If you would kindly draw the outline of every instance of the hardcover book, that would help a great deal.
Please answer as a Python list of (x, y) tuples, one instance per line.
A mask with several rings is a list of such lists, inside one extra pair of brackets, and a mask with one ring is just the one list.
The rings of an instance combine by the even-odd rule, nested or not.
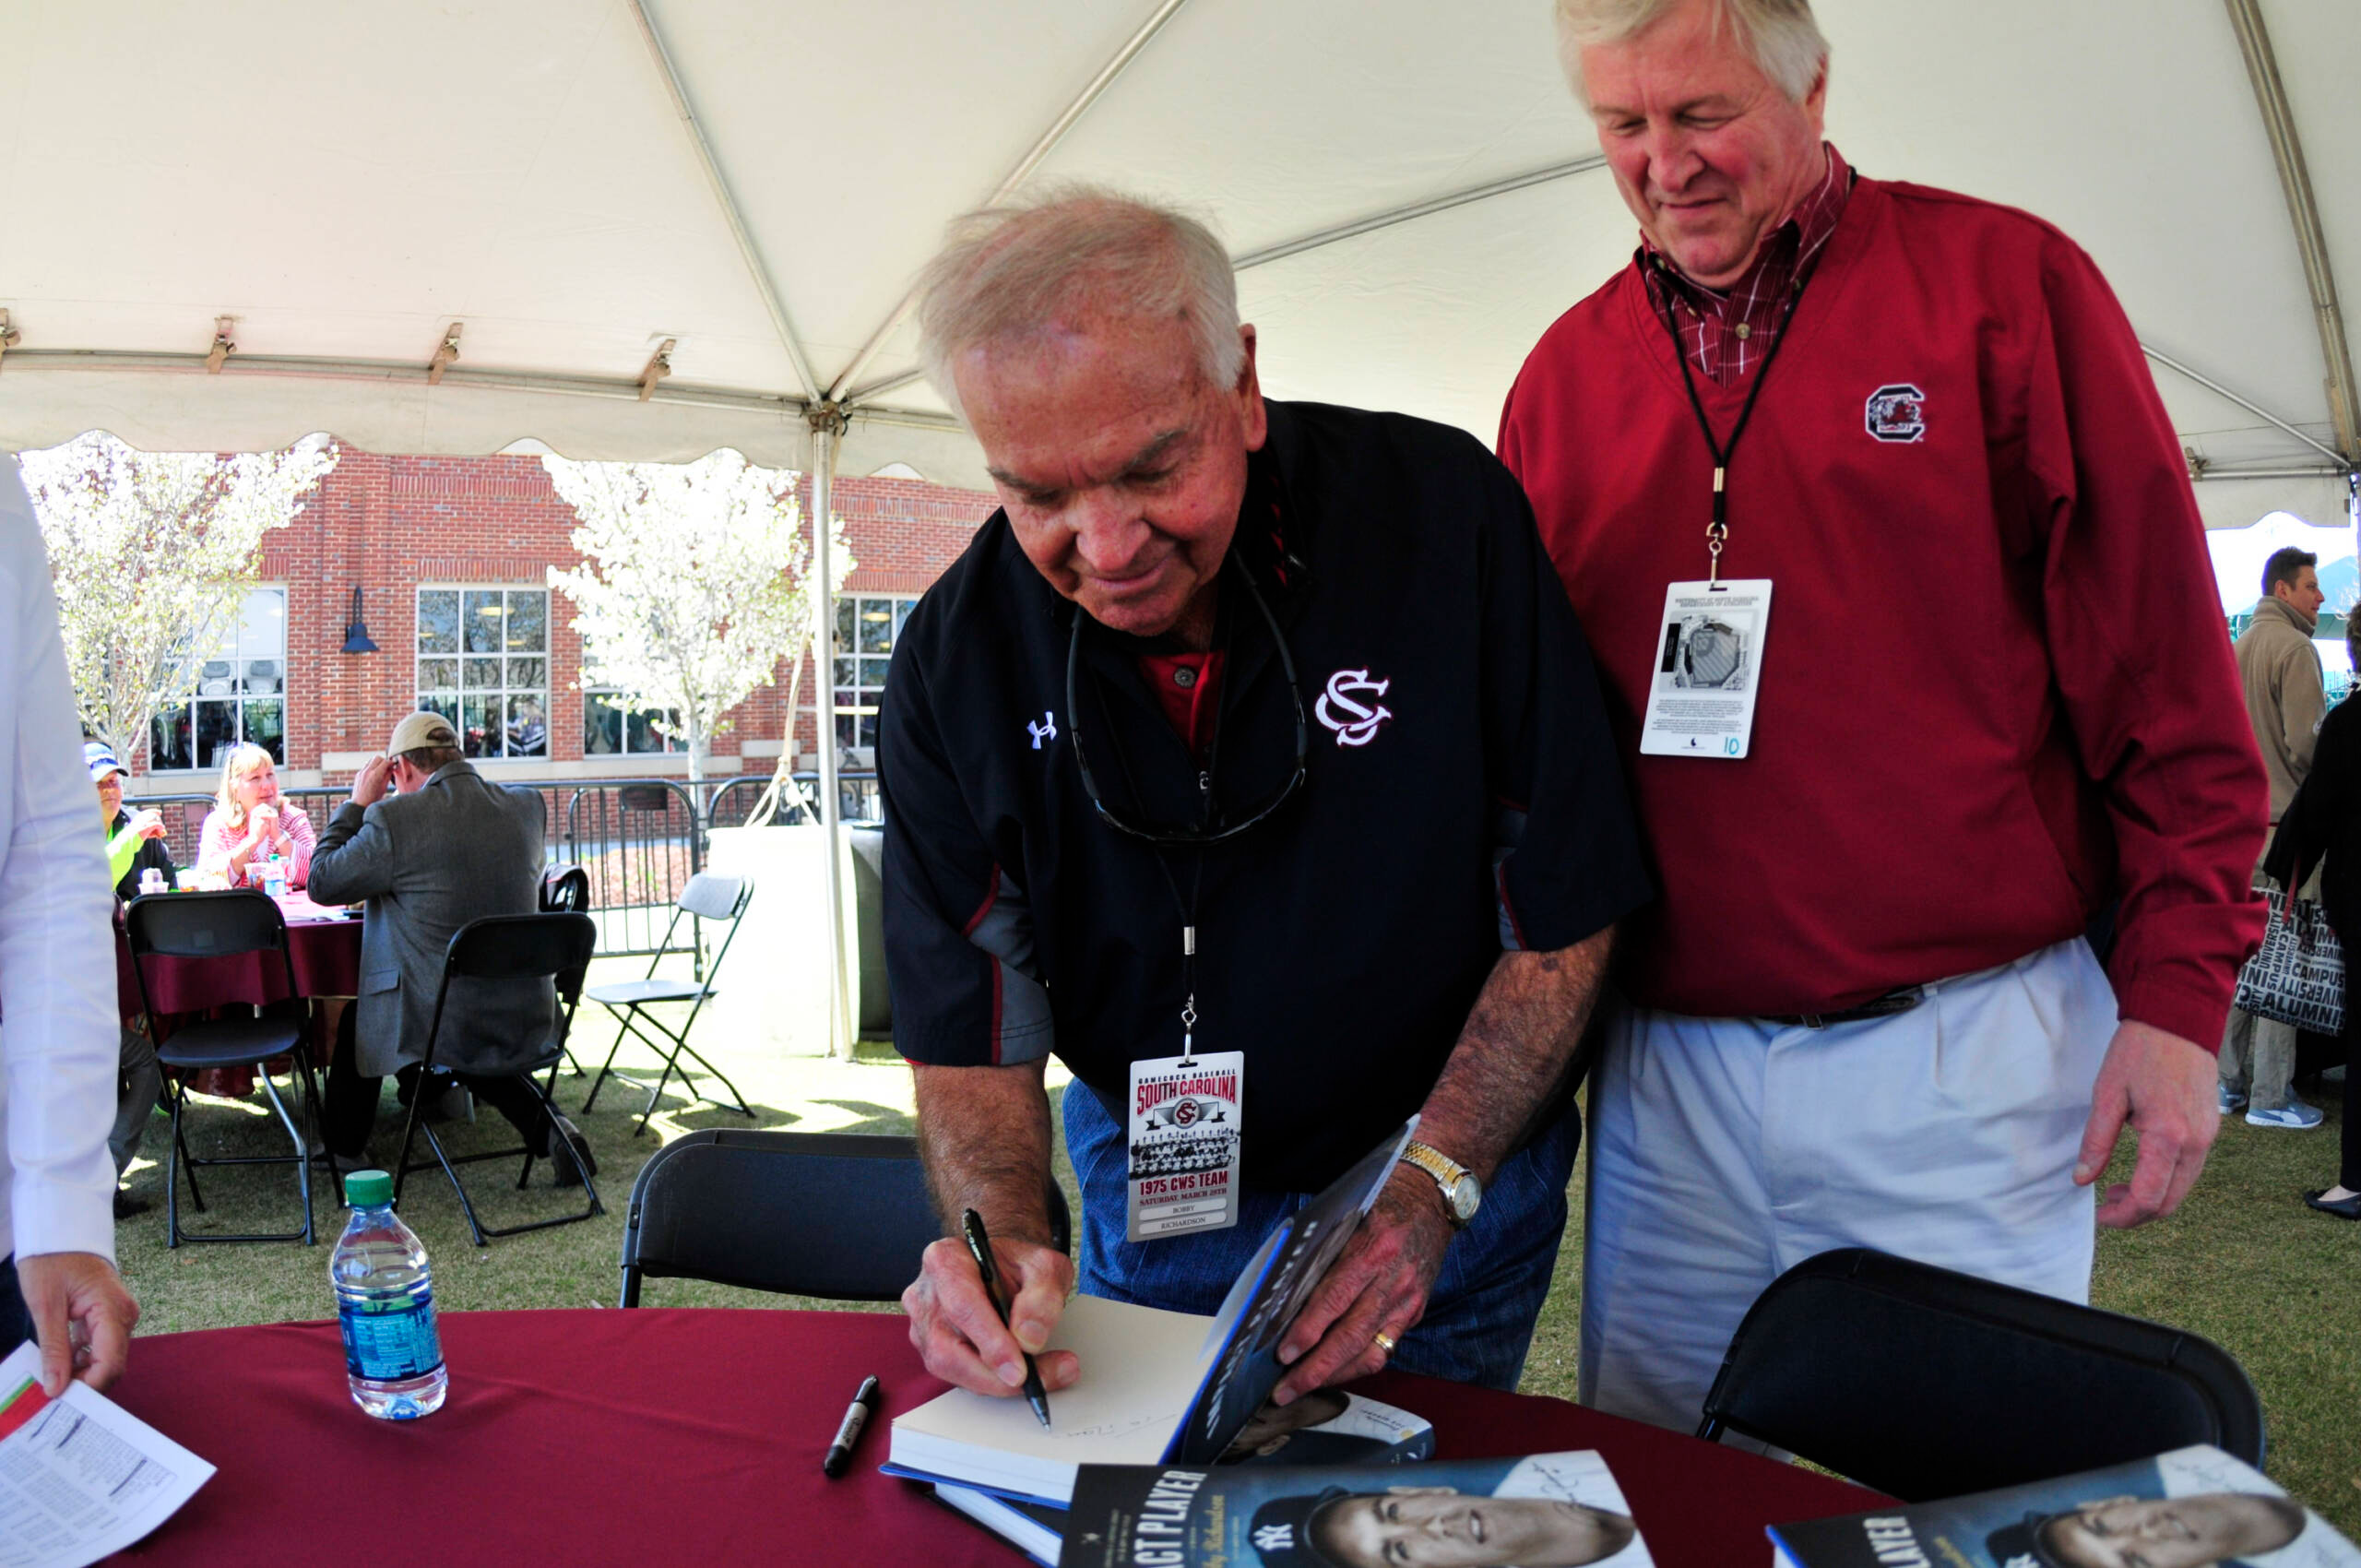
[(1651, 1568), (1651, 1560), (1610, 1471), (1598, 1455), (1588, 1451), (1489, 1459), (1429, 1462), (1394, 1468), (1358, 1467), (1083, 1467), (1066, 1521), (1061, 1568), (1388, 1568), (1394, 1564), (1449, 1563), (1467, 1568)]
[(945, 1481), (1057, 1504), (1068, 1502), (1075, 1470), (1083, 1462), (1211, 1465), (1224, 1454), (1282, 1379), (1275, 1348), (1304, 1301), (1334, 1261), (1382, 1187), (1417, 1123), (1415, 1117), (1271, 1233), (1240, 1274), (1218, 1313), (1210, 1318), (1082, 1295), (1069, 1302), (1050, 1344), (1077, 1353), (1081, 1377), (1049, 1398), (1054, 1428), (1043, 1430), (1023, 1401), (954, 1389), (894, 1420), (887, 1472), (924, 1480)]
[(1904, 1507), (1771, 1527), (1779, 1568), (2361, 1568), (2361, 1551), (2255, 1470), (2216, 1448), (2198, 1446), (2061, 1479)]

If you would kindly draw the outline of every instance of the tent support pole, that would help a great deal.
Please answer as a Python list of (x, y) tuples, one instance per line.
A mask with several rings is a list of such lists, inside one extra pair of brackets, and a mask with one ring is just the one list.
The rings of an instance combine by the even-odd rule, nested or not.
[[(1187, 0), (1161, 0), (1150, 15), (1018, 161), (981, 206), (996, 206), (1016, 189), (1051, 152), (1145, 47), (1149, 43)], [(860, 399), (847, 390), (905, 321), (917, 303), (914, 290), (905, 295), (829, 386), (826, 399), (849, 405)], [(894, 381), (896, 386), (917, 378), (915, 374)]]
[(2259, 0), (2225, 0), (2270, 141), (2308, 286), (2326, 368), (2326, 389), (2340, 460), (2351, 468), (2361, 469), (2360, 405), (2356, 405), (2355, 375), (2327, 244), (2308, 166)]
[(807, 402), (820, 402), (819, 388), (769, 270), (742, 216), (741, 208), (691, 103), (672, 59), (648, 11), (647, 0), (631, 0), (632, 11), (679, 119), (794, 371)]
[(834, 572), (831, 543), (832, 492), (839, 442), (848, 423), (841, 409), (824, 404), (808, 410), (807, 419), (812, 433), (813, 558), (817, 588), (813, 596), (816, 717), (821, 826), (824, 835), (828, 1006), (828, 1055), (851, 1058), (857, 1036), (849, 1006), (843, 926), (844, 906), (840, 862), (840, 808), (834, 703)]
[(2149, 358), (2263, 420), (2320, 453), (2337, 465), (2341, 472), (2353, 467), (2343, 455), (2251, 400), (2215, 381), (2171, 356), (2143, 343), (2142, 351)]

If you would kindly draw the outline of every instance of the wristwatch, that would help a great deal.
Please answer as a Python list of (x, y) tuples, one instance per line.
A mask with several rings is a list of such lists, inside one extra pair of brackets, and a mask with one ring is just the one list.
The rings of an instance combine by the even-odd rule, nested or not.
[(1399, 1159), (1418, 1169), (1433, 1180), (1441, 1191), (1448, 1217), (1454, 1229), (1464, 1229), (1477, 1216), (1482, 1197), (1482, 1185), (1477, 1177), (1465, 1168), (1427, 1144), (1412, 1141), (1406, 1146)]

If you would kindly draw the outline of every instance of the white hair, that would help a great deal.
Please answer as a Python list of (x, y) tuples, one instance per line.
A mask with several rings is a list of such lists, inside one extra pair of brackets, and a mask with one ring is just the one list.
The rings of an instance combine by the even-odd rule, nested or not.
[[(1807, 0), (1709, 0), (1715, 29), (1726, 24), (1766, 77), (1793, 101), (1802, 101), (1821, 72), (1831, 51)], [(1659, 21), (1678, 0), (1554, 0), (1561, 64), (1578, 99), (1588, 104), (1579, 57), (1583, 48), (1627, 41)]]
[(958, 355), (979, 343), (1026, 336), (1075, 313), (1173, 318), (1185, 323), (1194, 341), (1200, 368), (1214, 387), (1234, 386), (1244, 364), (1234, 273), (1221, 242), (1204, 223), (1180, 212), (1093, 185), (1066, 185), (1016, 205), (983, 208), (953, 220), (944, 245), (919, 276), (917, 314), (921, 361), (930, 382), (964, 419), (951, 367)]

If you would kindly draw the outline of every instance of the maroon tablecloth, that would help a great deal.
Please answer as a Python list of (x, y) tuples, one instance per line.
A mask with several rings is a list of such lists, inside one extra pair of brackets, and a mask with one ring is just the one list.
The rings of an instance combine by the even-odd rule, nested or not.
[[(944, 1386), (923, 1373), (898, 1314), (645, 1309), (448, 1313), (441, 1321), (452, 1393), (441, 1413), (410, 1424), (373, 1420), (350, 1403), (336, 1325), (320, 1322), (138, 1337), (118, 1397), (126, 1408), (219, 1467), (219, 1473), (166, 1526), (115, 1562), (162, 1567), (392, 1561), (455, 1568), (471, 1564), (917, 1564), (936, 1568), (1023, 1563), (1021, 1554), (909, 1485), (875, 1473), (887, 1447), (884, 1419), (872, 1422), (845, 1479), (825, 1480), (820, 1460), (861, 1376), (881, 1377), (888, 1418), (935, 1396)], [(1861, 1510), (1884, 1501), (1843, 1482), (1570, 1405), (1385, 1373), (1361, 1386), (1432, 1420), (1444, 1458), (1596, 1447), (1609, 1460), (1656, 1562), (1667, 1568), (1754, 1568), (1771, 1562), (1764, 1524)]]
[[(194, 1012), (234, 1003), (268, 1003), (288, 995), (284, 972), (274, 954), (249, 953), (217, 958), (150, 958), (148, 976), (156, 1010), (166, 1015)], [(305, 997), (357, 995), (362, 922), (358, 919), (330, 918), (326, 910), (297, 895), (284, 900), (297, 993)], [(126, 939), (118, 927), (115, 942), (119, 1007), (125, 1017), (145, 1012)]]

